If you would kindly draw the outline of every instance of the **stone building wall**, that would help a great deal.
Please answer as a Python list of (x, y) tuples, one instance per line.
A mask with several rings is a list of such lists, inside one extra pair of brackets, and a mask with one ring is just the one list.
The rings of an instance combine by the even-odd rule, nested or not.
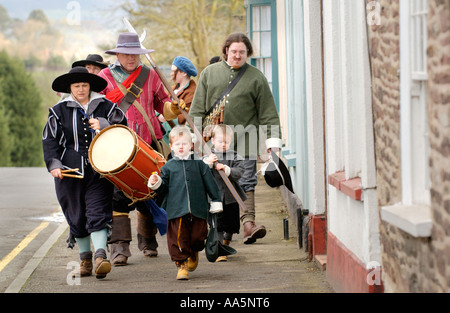
[(401, 175), (400, 123), (400, 87), (399, 70), (400, 66), (399, 45), (399, 7), (398, 0), (394, 1), (383, 0), (379, 2), (381, 6), (381, 14), (380, 25), (369, 26), (369, 47), (372, 69), (372, 89), (376, 162), (377, 172), (377, 190), (380, 205), (392, 204), (401, 201)]
[[(382, 247), (382, 278), (385, 292), (441, 292), (450, 290), (450, 171), (449, 163), (450, 149), (450, 37), (449, 23), (450, 0), (429, 0), (428, 31), (429, 29), (428, 54), (428, 64), (427, 107), (429, 116), (431, 149), (430, 154), (431, 196), (433, 223), (432, 236), (428, 238), (415, 238), (380, 219), (380, 239)], [(372, 81), (374, 128), (377, 174), (378, 207), (396, 204), (401, 201), (401, 157), (400, 134), (399, 20), (399, 0), (379, 0), (381, 7), (381, 18), (380, 25), (369, 26), (369, 47), (372, 69)]]
[(433, 223), (432, 234), (432, 243), (435, 267), (437, 274), (436, 286), (444, 291), (450, 292), (450, 161), (450, 0), (429, 0), (428, 39), (427, 55), (428, 61), (427, 108), (429, 119), (430, 154), (431, 198)]

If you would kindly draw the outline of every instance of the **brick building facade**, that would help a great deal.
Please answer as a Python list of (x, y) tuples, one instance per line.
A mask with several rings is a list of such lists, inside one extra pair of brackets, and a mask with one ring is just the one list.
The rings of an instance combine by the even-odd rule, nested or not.
[[(265, 74), (279, 82), (277, 91), (284, 143), (282, 154), (292, 176), (295, 195), (280, 188), (294, 224), (300, 207), (308, 211), (308, 231), (304, 238), (311, 257), (326, 270), (327, 279), (336, 292), (450, 292), (450, 0), (357, 0), (351, 1), (319, 0), (247, 0), (249, 25), (254, 25), (260, 15), (269, 21), (271, 37), (267, 42), (278, 62), (267, 62), (275, 66)], [(250, 26), (249, 33), (258, 38), (259, 34)]]
[[(369, 26), (369, 46), (372, 68), (373, 113), (377, 175), (377, 185), (378, 203), (381, 211), (380, 238), (382, 249), (382, 279), (386, 292), (449, 292), (450, 286), (450, 99), (450, 0), (427, 0), (427, 37), (426, 51), (427, 77), (425, 82), (429, 148), (428, 161), (429, 185), (430, 199), (428, 205), (431, 218), (431, 230), (429, 235), (418, 235), (408, 231), (408, 227), (402, 227), (406, 221), (395, 222), (390, 218), (383, 218), (383, 208), (391, 208), (404, 201), (402, 185), (402, 166), (401, 111), (401, 27), (407, 27), (400, 24), (402, 0), (390, 1), (380, 0), (381, 24)], [(401, 213), (396, 218), (404, 219)]]

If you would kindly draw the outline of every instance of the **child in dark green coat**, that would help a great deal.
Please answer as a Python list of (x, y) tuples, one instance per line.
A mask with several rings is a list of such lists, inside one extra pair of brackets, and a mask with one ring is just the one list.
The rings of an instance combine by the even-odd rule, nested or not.
[[(176, 264), (178, 269), (177, 279), (182, 280), (189, 279), (188, 272), (195, 270), (198, 264), (198, 252), (204, 249), (208, 231), (207, 217), (209, 212), (214, 213), (222, 212), (222, 197), (218, 186), (208, 166), (201, 160), (197, 158), (191, 152), (192, 137), (188, 128), (184, 126), (177, 126), (169, 133), (169, 142), (173, 156), (161, 169), (161, 176), (154, 174), (149, 178), (148, 186), (158, 194), (164, 194), (162, 206), (166, 211), (168, 220), (167, 237), (168, 247), (171, 258)], [(211, 203), (207, 200), (209, 195)]]

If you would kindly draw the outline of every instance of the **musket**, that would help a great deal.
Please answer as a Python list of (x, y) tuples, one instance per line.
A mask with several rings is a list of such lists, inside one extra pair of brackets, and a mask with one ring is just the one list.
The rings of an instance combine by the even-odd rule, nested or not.
[[(172, 100), (179, 104), (179, 100), (175, 93), (172, 89), (169, 83), (165, 77), (156, 64), (156, 63), (150, 54), (146, 53), (145, 55), (150, 64), (160, 78), (163, 84), (167, 90), (170, 94)], [(194, 134), (201, 144), (202, 147), (206, 154), (211, 154), (211, 150), (204, 140), (202, 134), (198, 130), (195, 125), (188, 113), (185, 110), (181, 109), (180, 110), (189, 125), (194, 132)], [(246, 211), (246, 207), (243, 201), (232, 184), (229, 179), (224, 172), (219, 170), (218, 172), (235, 199), (243, 210)], [(137, 32), (125, 16), (123, 20), (127, 28), (130, 32), (138, 34)], [(146, 50), (141, 40), (141, 48)]]

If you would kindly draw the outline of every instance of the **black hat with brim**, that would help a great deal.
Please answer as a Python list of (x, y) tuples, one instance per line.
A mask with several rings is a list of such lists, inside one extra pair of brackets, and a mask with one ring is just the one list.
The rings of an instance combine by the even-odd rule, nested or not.
[(96, 92), (100, 92), (104, 90), (107, 86), (107, 81), (104, 79), (94, 74), (89, 73), (85, 67), (73, 67), (69, 72), (58, 77), (53, 81), (52, 85), (52, 89), (57, 92), (70, 93), (70, 84), (85, 82), (90, 84), (90, 90)]
[(294, 193), (292, 185), (291, 177), (289, 171), (283, 161), (280, 160), (276, 153), (275, 154), (272, 150), (271, 155), (271, 159), (265, 163), (261, 169), (261, 171), (267, 184), (273, 188), (278, 187), (284, 185), (290, 192)]
[(217, 223), (217, 214), (211, 214), (211, 225), (205, 244), (205, 253), (206, 257), (209, 262), (215, 262), (219, 256), (226, 256), (236, 254), (237, 251), (233, 248), (229, 246), (222, 244), (219, 239), (217, 229), (216, 227)]
[(90, 54), (85, 58), (87, 59), (83, 60), (77, 61), (72, 64), (72, 68), (80, 66), (84, 67), (89, 64), (96, 66), (102, 69), (106, 68), (107, 66), (104, 62), (103, 64), (103, 59), (100, 55), (94, 54)]

